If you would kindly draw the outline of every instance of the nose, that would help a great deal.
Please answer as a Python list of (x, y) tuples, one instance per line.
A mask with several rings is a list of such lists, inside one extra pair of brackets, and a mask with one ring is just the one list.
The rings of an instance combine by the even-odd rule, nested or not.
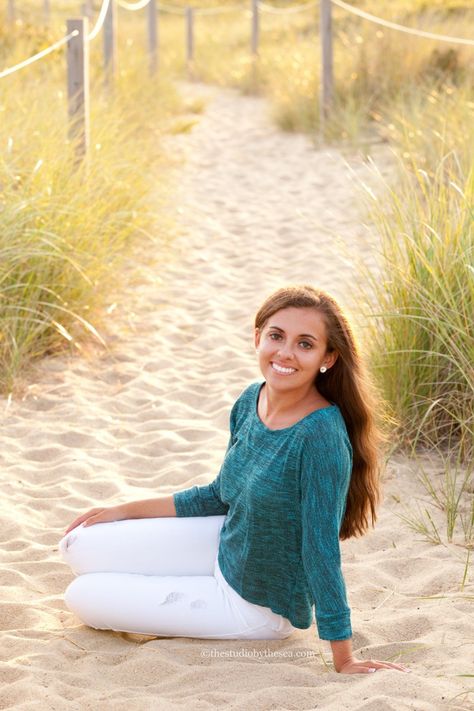
[(293, 359), (293, 352), (291, 348), (286, 344), (281, 344), (278, 350), (278, 355), (282, 360)]

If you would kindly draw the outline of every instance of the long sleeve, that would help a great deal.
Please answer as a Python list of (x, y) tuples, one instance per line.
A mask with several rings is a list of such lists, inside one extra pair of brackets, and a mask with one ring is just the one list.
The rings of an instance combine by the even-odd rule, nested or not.
[[(177, 517), (190, 516), (200, 516), (223, 515), (227, 514), (229, 506), (222, 501), (220, 494), (221, 471), (214, 481), (207, 485), (201, 486), (194, 486), (188, 489), (174, 493), (173, 496)], [(226, 453), (229, 451), (233, 444), (234, 409), (232, 409), (230, 417), (230, 435)]]
[(336, 429), (318, 427), (311, 438), (307, 439), (303, 447), (301, 467), (302, 541), (302, 555), (304, 568), (314, 602), (319, 638), (329, 640), (341, 640), (350, 638), (352, 634), (350, 609), (347, 602), (345, 583), (342, 573), (339, 540), (339, 533), (345, 509), (347, 492), (352, 468), (352, 450), (348, 438)]
[(215, 480), (208, 485), (198, 487), (194, 486), (188, 489), (173, 494), (173, 498), (177, 516), (200, 516), (223, 515), (227, 514), (229, 507), (220, 499), (220, 472)]

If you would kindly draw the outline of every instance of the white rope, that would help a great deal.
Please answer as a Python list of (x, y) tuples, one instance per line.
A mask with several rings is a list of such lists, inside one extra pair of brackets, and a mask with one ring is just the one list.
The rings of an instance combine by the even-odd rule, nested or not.
[(313, 1), (305, 4), (287, 8), (279, 8), (271, 6), (259, 1), (258, 4), (259, 9), (270, 14), (279, 14), (277, 15), (294, 14), (306, 10), (312, 7), (316, 7), (319, 3)]
[(71, 39), (79, 34), (79, 30), (75, 30), (59, 40), (52, 45), (27, 59), (11, 67), (0, 72), (0, 79), (9, 75), (31, 64), (59, 48)]
[(240, 11), (247, 12), (248, 8), (244, 7), (241, 5), (235, 5), (231, 6), (225, 6), (213, 8), (195, 8), (195, 14), (204, 15), (211, 15), (230, 12), (235, 12)]
[(124, 9), (131, 11), (137, 11), (142, 9), (149, 4), (150, 0), (140, 0), (134, 3), (130, 3), (125, 0), (118, 0), (118, 5)]
[(158, 11), (161, 12), (161, 11), (166, 12), (170, 14), (178, 14), (183, 15), (185, 14), (185, 10), (186, 9), (173, 6), (166, 5), (161, 3), (158, 3)]
[(474, 40), (467, 39), (423, 31), (397, 24), (380, 18), (358, 9), (340, 0), (331, 0), (332, 3), (358, 16), (388, 28), (397, 30), (403, 32), (421, 37), (459, 44), (474, 46)]
[(99, 15), (97, 19), (96, 23), (93, 29), (89, 34), (87, 38), (90, 41), (94, 39), (99, 33), (102, 28), (111, 0), (103, 0)]

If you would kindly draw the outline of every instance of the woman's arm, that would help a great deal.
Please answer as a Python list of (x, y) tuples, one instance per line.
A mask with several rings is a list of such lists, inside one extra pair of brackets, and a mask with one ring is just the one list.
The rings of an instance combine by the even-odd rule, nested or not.
[(303, 452), (301, 474), (301, 486), (303, 525), (303, 563), (314, 598), (316, 611), (316, 620), (320, 638), (330, 642), (335, 670), (340, 673), (366, 673), (386, 668), (410, 671), (404, 667), (393, 663), (374, 660), (358, 660), (353, 656), (350, 611), (347, 602), (345, 583), (341, 568), (339, 534), (345, 503), (351, 459), (342, 439), (334, 431), (327, 429), (319, 437), (313, 436)]
[(345, 640), (340, 640), (330, 641), (332, 651), (334, 667), (337, 672), (341, 672), (344, 665), (353, 659), (352, 638)]
[(181, 517), (223, 515), (227, 514), (229, 506), (223, 502), (220, 496), (220, 472), (215, 480), (208, 485), (200, 486), (194, 486), (189, 489), (177, 492), (173, 496), (176, 516)]
[(173, 495), (130, 502), (115, 507), (125, 514), (122, 518), (143, 518), (166, 517), (176, 517), (176, 512)]
[(301, 505), (302, 509), (302, 555), (303, 565), (315, 606), (316, 620), (319, 638), (330, 641), (345, 641), (352, 637), (351, 616), (341, 564), (341, 554), (339, 542), (339, 533), (351, 471), (351, 454), (342, 434), (331, 422), (327, 426), (323, 420), (318, 429), (313, 428), (311, 435), (304, 441), (300, 464)]
[(357, 660), (353, 655), (351, 638), (346, 640), (330, 641), (332, 651), (335, 670), (340, 673), (369, 673), (374, 672), (378, 669), (393, 669), (408, 672), (412, 672), (409, 668), (393, 663), (376, 660)]
[(177, 516), (173, 498), (174, 495), (152, 499), (141, 500), (110, 507), (96, 507), (76, 518), (69, 526), (63, 535), (67, 535), (74, 528), (83, 523), (85, 527), (99, 523), (110, 522), (119, 520), (136, 518), (169, 517), (173, 517)]

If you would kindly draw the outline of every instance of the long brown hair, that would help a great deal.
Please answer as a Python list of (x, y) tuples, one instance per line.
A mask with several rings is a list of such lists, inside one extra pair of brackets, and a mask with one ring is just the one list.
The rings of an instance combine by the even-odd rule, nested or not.
[(341, 540), (365, 534), (369, 525), (369, 514), (373, 528), (377, 518), (376, 509), (380, 499), (380, 448), (385, 438), (376, 421), (378, 398), (356, 343), (351, 324), (334, 298), (327, 293), (308, 285), (297, 285), (279, 289), (268, 297), (257, 312), (255, 319), (255, 328), (262, 329), (269, 318), (280, 309), (291, 307), (314, 308), (323, 314), (327, 335), (327, 352), (336, 351), (338, 356), (333, 366), (324, 374), (318, 372), (315, 381), (317, 390), (328, 400), (338, 405), (344, 419), (353, 450), (353, 465), (345, 512), (339, 535)]

